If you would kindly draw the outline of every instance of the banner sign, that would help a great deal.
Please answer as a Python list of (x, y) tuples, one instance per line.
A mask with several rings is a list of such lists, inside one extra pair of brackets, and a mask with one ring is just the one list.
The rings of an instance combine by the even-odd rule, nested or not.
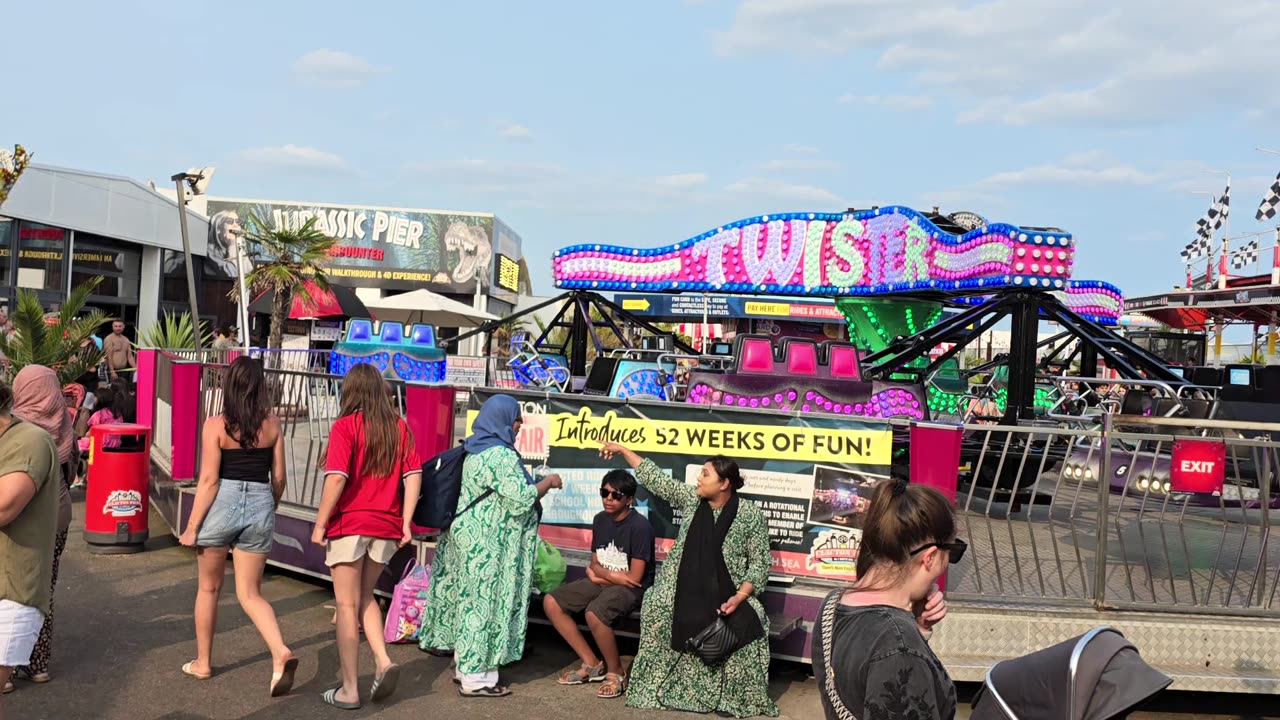
[(327, 272), (332, 282), (345, 285), (409, 290), (425, 287), (437, 292), (473, 294), (478, 270), (485, 288), (490, 286), (494, 255), (492, 215), (426, 211), (362, 206), (343, 206), (209, 198), (210, 227), (207, 265), (212, 265), (220, 276), (235, 277), (235, 237), (244, 232), (251, 212), (272, 228), (296, 229), (314, 218), (317, 231), (336, 239)]
[(1170, 473), (1171, 492), (1199, 493), (1221, 495), (1225, 482), (1226, 444), (1219, 440), (1195, 440), (1179, 438), (1173, 443)]
[[(809, 302), (765, 301), (751, 298), (719, 295), (713, 296), (708, 295), (705, 302), (706, 314), (709, 320), (748, 318), (801, 320), (817, 322), (845, 324), (845, 319), (833, 304)], [(625, 310), (642, 317), (684, 317), (701, 318), (704, 313), (704, 295), (691, 293), (672, 295), (656, 293), (634, 294), (619, 293), (614, 295), (614, 301)]]
[[(740, 496), (757, 504), (766, 516), (770, 530), (774, 574), (847, 580), (853, 577), (861, 534), (861, 522), (873, 484), (888, 476), (894, 453), (893, 432), (887, 423), (815, 416), (800, 417), (742, 410), (698, 407), (674, 403), (625, 402), (610, 398), (509, 391), (522, 405), (523, 427), (516, 446), (530, 467), (544, 463), (562, 477), (565, 487), (544, 497), (543, 536), (561, 547), (590, 550), (592, 518), (602, 510), (598, 489), (605, 472), (626, 465), (602, 460), (597, 453), (604, 439), (621, 443), (654, 462), (678, 481), (693, 484), (707, 459), (721, 453), (739, 462), (745, 483)], [(672, 547), (682, 519), (668, 504), (641, 486), (636, 507), (654, 526), (660, 558)], [(497, 392), (478, 388), (470, 396), (467, 418), (468, 433), (481, 404)]]

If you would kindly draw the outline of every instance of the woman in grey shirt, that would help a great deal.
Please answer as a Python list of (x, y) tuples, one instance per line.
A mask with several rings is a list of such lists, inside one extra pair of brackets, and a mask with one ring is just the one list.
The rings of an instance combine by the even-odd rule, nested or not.
[(955, 717), (957, 703), (954, 685), (928, 643), (933, 627), (946, 616), (946, 605), (935, 583), (951, 563), (959, 562), (967, 545), (956, 537), (953, 505), (937, 490), (898, 479), (883, 481), (873, 493), (864, 523), (857, 565), (857, 580), (851, 588), (832, 592), (824, 602), (813, 640), (813, 664), (827, 720), (886, 720), (904, 718), (916, 720), (950, 720)]

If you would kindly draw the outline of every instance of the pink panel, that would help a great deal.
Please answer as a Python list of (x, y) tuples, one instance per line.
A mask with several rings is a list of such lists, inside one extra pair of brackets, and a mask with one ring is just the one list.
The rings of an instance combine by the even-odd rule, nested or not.
[(414, 436), (420, 458), (425, 461), (452, 447), (453, 443), (455, 389), (447, 386), (428, 386), (416, 384), (406, 384), (406, 420)]
[(136, 419), (138, 424), (149, 427), (153, 427), (154, 419), (157, 351), (152, 349), (142, 349), (137, 352), (137, 368), (135, 381), (136, 407)]
[(200, 396), (201, 365), (197, 363), (175, 362), (172, 367), (172, 402), (171, 406), (172, 432), (171, 477), (178, 482), (197, 478), (196, 460), (200, 429), (198, 425)]
[(845, 378), (856, 379), (859, 375), (855, 348), (844, 346), (833, 346), (828, 349), (829, 357), (828, 364), (832, 378)]
[(743, 341), (740, 363), (737, 369), (739, 373), (773, 374), (774, 369), (773, 349), (770, 341), (760, 338), (748, 338)]
[(791, 342), (786, 345), (786, 368), (788, 373), (795, 375), (816, 375), (818, 368), (816, 346), (809, 343), (799, 342)]

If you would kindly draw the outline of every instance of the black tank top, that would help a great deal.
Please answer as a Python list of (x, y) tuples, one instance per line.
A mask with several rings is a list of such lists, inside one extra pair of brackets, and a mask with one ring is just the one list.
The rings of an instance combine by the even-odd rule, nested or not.
[(223, 448), (221, 454), (219, 476), (222, 479), (256, 483), (269, 483), (274, 457), (272, 447), (246, 449), (238, 448), (229, 449)]

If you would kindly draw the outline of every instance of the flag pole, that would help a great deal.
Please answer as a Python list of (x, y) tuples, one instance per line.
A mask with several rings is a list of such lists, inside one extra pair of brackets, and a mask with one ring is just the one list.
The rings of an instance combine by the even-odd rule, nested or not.
[(1219, 268), (1218, 285), (1219, 289), (1225, 289), (1227, 280), (1227, 267), (1229, 250), (1228, 246), (1229, 228), (1231, 173), (1227, 170), (1205, 170), (1205, 174), (1222, 174), (1226, 176), (1226, 188), (1222, 197), (1219, 201), (1225, 200), (1226, 202), (1223, 213), (1222, 222), (1223, 231), (1221, 253), (1219, 260)]

